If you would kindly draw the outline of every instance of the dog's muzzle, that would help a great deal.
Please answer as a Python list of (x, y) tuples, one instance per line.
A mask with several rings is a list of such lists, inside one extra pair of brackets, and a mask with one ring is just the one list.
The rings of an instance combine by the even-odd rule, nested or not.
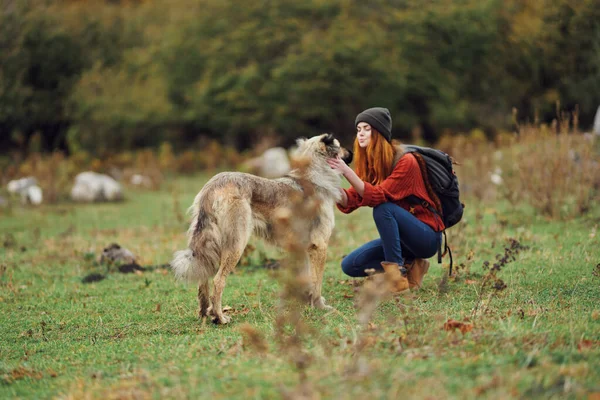
[(353, 158), (353, 152), (347, 149), (343, 148), (341, 150), (340, 158), (348, 165), (352, 162)]

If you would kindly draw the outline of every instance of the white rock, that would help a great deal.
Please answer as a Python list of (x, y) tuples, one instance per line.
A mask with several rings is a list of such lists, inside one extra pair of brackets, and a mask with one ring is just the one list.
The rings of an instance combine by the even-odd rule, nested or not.
[(80, 202), (111, 201), (123, 200), (123, 192), (120, 184), (110, 176), (93, 172), (84, 172), (77, 175), (75, 179), (75, 183), (71, 191), (71, 196), (72, 200)]
[(136, 263), (136, 256), (129, 250), (115, 243), (113, 243), (103, 250), (100, 261), (101, 263), (107, 261), (113, 263)]
[(43, 200), (43, 196), (42, 189), (38, 186), (30, 186), (20, 192), (21, 196), (21, 200), (23, 204), (40, 205)]
[(493, 183), (496, 185), (501, 185), (503, 182), (503, 180), (500, 174), (494, 173), (492, 173), (490, 178), (492, 183)]
[(37, 185), (37, 181), (35, 177), (27, 177), (16, 180), (13, 180), (8, 183), (7, 188), (9, 192), (15, 194), (19, 194), (23, 191), (32, 186)]

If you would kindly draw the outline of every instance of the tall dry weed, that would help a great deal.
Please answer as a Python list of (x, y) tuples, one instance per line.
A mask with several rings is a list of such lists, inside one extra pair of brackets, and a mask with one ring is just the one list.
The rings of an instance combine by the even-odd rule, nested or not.
[(141, 175), (144, 179), (136, 185), (148, 189), (156, 190), (160, 188), (165, 179), (166, 174), (172, 173), (189, 174), (200, 172), (212, 172), (216, 169), (237, 169), (243, 162), (247, 156), (230, 147), (222, 146), (215, 141), (209, 141), (195, 149), (189, 149), (177, 154), (170, 144), (165, 141), (158, 150), (144, 149), (100, 156), (96, 156), (84, 151), (78, 151), (67, 156), (61, 152), (47, 153), (32, 152), (24, 159), (17, 155), (0, 158), (0, 185), (5, 186), (10, 180), (30, 176), (35, 177), (43, 191), (45, 202), (54, 203), (68, 198), (76, 174), (86, 171), (92, 171), (109, 175), (125, 184), (134, 184), (131, 179), (135, 175)]
[(459, 179), (462, 196), (467, 197), (467, 206), (471, 198), (480, 203), (492, 205), (499, 199), (506, 199), (512, 206), (529, 205), (541, 214), (553, 218), (566, 218), (585, 214), (594, 202), (600, 198), (600, 148), (597, 137), (579, 132), (577, 127), (578, 117), (576, 112), (571, 114), (558, 113), (558, 117), (551, 125), (537, 124), (519, 125), (515, 119), (515, 133), (500, 132), (493, 140), (487, 140), (482, 131), (473, 131), (470, 135), (444, 136), (436, 146), (451, 155), (460, 164), (455, 167)]
[(313, 277), (308, 267), (308, 261), (306, 251), (310, 244), (309, 229), (309, 222), (318, 216), (321, 203), (308, 179), (305, 178), (310, 160), (304, 159), (294, 159), (291, 166), (300, 173), (300, 184), (304, 190), (291, 199), (289, 207), (279, 209), (275, 229), (276, 235), (283, 239), (283, 247), (286, 251), (286, 258), (281, 262), (284, 267), (280, 276), (282, 287), (275, 324), (276, 338), (280, 346), (280, 350), (294, 366), (299, 375), (299, 385), (291, 390), (286, 388), (282, 389), (284, 397), (289, 398), (305, 397), (310, 398), (315, 398), (319, 395), (313, 388), (307, 377), (307, 370), (311, 364), (313, 358), (305, 347), (304, 343), (307, 337), (312, 333), (310, 327), (302, 317), (302, 313), (306, 305)]
[(579, 133), (574, 125), (569, 126), (568, 119), (549, 126), (535, 126), (529, 125), (520, 127), (511, 146), (503, 149), (502, 177), (503, 179), (502, 196), (515, 206), (527, 203), (544, 215), (553, 218), (571, 217), (585, 214), (593, 203), (600, 198), (600, 156), (594, 145), (595, 137)]
[(45, 154), (35, 153), (31, 155), (22, 163), (18, 167), (15, 177), (35, 176), (43, 192), (44, 198), (44, 202), (55, 203), (67, 197), (68, 192), (71, 188), (73, 179), (77, 172), (75, 166), (67, 160), (67, 158), (61, 152), (56, 152), (49, 154)]
[(446, 136), (441, 138), (436, 147), (448, 153), (457, 163), (455, 170), (459, 179), (461, 192), (467, 196), (483, 202), (493, 202), (497, 197), (497, 186), (493, 182), (493, 176), (497, 168), (496, 164), (498, 159), (497, 146), (494, 142), (488, 140), (483, 132), (479, 130), (474, 130), (468, 135)]

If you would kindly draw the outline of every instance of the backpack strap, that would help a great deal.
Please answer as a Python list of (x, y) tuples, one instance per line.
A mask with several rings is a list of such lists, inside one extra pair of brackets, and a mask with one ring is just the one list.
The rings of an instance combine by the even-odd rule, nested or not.
[(440, 246), (438, 250), (438, 263), (441, 263), (441, 258), (447, 254), (449, 254), (450, 260), (449, 272), (449, 276), (452, 276), (453, 262), (453, 258), (452, 254), (451, 249), (448, 245), (447, 240), (446, 230), (444, 228), (443, 233), (445, 245), (444, 253), (440, 255), (441, 251), (441, 240), (440, 242)]
[(442, 214), (434, 207), (431, 205), (426, 201), (414, 195), (410, 195), (405, 198), (410, 204), (416, 205), (420, 205), (424, 208), (428, 210), (438, 216), (444, 226), (445, 226)]
[(437, 214), (441, 216), (442, 211), (443, 211), (442, 207), (441, 202), (435, 191), (432, 186), (428, 175), (428, 171), (424, 157), (420, 154), (415, 152), (416, 153), (412, 153), (416, 160), (420, 170), (423, 181), (425, 185), (426, 190), (430, 198), (434, 204), (432, 205), (435, 210), (438, 210)]

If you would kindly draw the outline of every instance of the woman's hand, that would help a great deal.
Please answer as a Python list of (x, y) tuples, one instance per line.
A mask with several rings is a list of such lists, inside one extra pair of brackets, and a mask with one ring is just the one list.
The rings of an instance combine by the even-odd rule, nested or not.
[(342, 175), (347, 176), (348, 172), (352, 170), (351, 169), (339, 156), (337, 158), (333, 158), (327, 159), (327, 163), (329, 164), (332, 169), (339, 171)]
[(364, 195), (364, 183), (348, 165), (338, 156), (337, 158), (333, 159), (328, 159), (327, 162), (331, 167), (333, 169), (338, 171), (342, 173), (343, 175), (354, 188), (361, 197)]

